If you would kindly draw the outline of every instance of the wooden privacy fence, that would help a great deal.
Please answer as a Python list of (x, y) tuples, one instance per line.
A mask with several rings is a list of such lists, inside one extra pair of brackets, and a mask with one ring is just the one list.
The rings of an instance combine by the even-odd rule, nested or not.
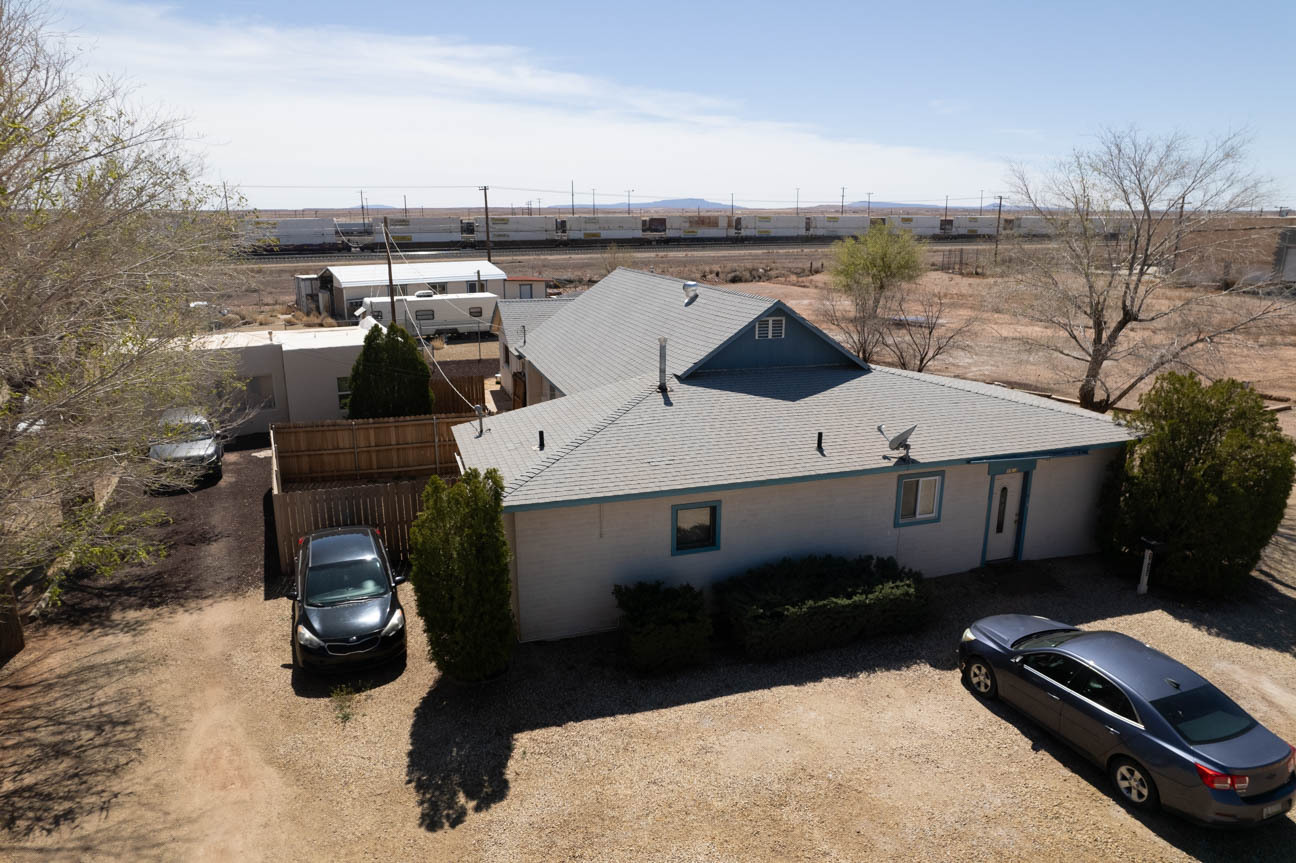
[[(485, 387), (484, 378), (479, 376), (453, 376), (448, 379), (433, 371), (430, 381), (434, 410), (449, 412), (470, 410), (464, 399), (473, 405), (485, 405)], [(464, 398), (456, 394), (456, 388)]]
[(293, 564), (298, 538), (317, 530), (353, 525), (365, 525), (379, 528), (390, 558), (394, 560), (408, 560), (410, 548), (409, 529), (421, 508), (421, 497), (427, 478), (365, 485), (351, 485), (277, 492), (271, 495), (281, 573), (288, 574)]
[(370, 483), (376, 481), (434, 474), (457, 475), (457, 447), (450, 428), (476, 418), (473, 414), (455, 414), (376, 419), (277, 424), (271, 427), (274, 491), (286, 490), (294, 483), (328, 482), (347, 479)]

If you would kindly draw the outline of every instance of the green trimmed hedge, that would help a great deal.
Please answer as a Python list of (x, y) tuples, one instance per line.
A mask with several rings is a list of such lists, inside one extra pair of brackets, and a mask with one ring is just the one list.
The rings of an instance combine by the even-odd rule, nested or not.
[(866, 636), (902, 632), (915, 628), (923, 621), (926, 600), (920, 585), (921, 573), (900, 566), (894, 557), (879, 558), (868, 556), (852, 559), (830, 556), (812, 556), (767, 564), (716, 585), (717, 608), (730, 636), (753, 659), (772, 659), (845, 644)]
[(638, 670), (649, 673), (660, 673), (699, 663), (705, 657), (712, 628), (711, 617), (707, 614), (702, 592), (687, 584), (670, 587), (659, 581), (614, 586), (613, 591), (618, 606), (622, 612), (621, 627), (624, 647), (631, 665)]

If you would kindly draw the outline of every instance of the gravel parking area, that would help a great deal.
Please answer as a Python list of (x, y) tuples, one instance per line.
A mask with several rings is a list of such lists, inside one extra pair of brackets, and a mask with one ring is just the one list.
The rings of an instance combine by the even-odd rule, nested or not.
[[(0, 670), (0, 857), (18, 860), (280, 860), (317, 859), (746, 861), (751, 860), (1289, 860), (1296, 845), (1296, 823), (1289, 818), (1260, 830), (1240, 834), (1207, 831), (1168, 816), (1133, 817), (1108, 792), (1105, 775), (1006, 707), (979, 703), (959, 681), (953, 651), (967, 621), (999, 611), (1024, 611), (1135, 635), (1203, 672), (1287, 740), (1296, 740), (1296, 510), (1294, 506), (1247, 593), (1218, 610), (1161, 596), (1135, 597), (1131, 577), (1117, 577), (1090, 558), (998, 568), (932, 581), (935, 619), (920, 632), (771, 664), (753, 664), (720, 652), (706, 668), (662, 679), (641, 680), (620, 668), (610, 636), (521, 647), (504, 679), (472, 688), (442, 682), (426, 658), (419, 626), (412, 627), (408, 666), (344, 681), (361, 691), (343, 723), (330, 681), (301, 678), (289, 669), (288, 606), (264, 578), (263, 501), (270, 465), (258, 450), (230, 453), (224, 480), (216, 486), (166, 500), (177, 521), (168, 529), (184, 540), (170, 558), (111, 586), (70, 594), (70, 622), (34, 630), (28, 649)], [(130, 599), (151, 584), (150, 601)]]

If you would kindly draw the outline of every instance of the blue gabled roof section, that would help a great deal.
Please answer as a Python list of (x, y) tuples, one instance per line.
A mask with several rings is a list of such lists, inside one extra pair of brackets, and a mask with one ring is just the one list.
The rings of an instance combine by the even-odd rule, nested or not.
[[(868, 367), (865, 363), (781, 301), (777, 301), (759, 315), (737, 330), (722, 343), (678, 376), (682, 379), (696, 372), (764, 368), (819, 366)], [(783, 317), (784, 337), (777, 339), (756, 339), (757, 322), (767, 317)]]

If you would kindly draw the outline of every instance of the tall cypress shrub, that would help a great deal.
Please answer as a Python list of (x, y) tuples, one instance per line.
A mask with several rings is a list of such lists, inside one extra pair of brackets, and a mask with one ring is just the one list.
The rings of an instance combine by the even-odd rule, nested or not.
[(373, 326), (365, 337), (363, 348), (353, 365), (349, 382), (351, 394), (348, 409), (348, 418), (355, 419), (419, 415), (432, 412), (432, 397), (429, 387), (430, 373), (415, 339), (399, 325), (393, 324), (387, 327)]
[(510, 556), (502, 521), (503, 482), (498, 471), (492, 468), (484, 473), (471, 468), (451, 487), (434, 475), (423, 492), (423, 508), (411, 528), (412, 560), (411, 580), (428, 641), (429, 656), (446, 676), (465, 681), (483, 680), (502, 672), (507, 666), (515, 636), (509, 570)]
[(1280, 430), (1275, 414), (1265, 410), (1261, 397), (1243, 383), (1228, 378), (1205, 385), (1193, 374), (1166, 373), (1143, 395), (1128, 422), (1143, 435), (1126, 448), (1123, 463), (1117, 465), (1107, 486), (1106, 518), (1099, 522), (1110, 532), (1101, 537), (1113, 551), (1138, 554), (1144, 537), (1166, 544), (1156, 556), (1154, 581), (1198, 593), (1220, 594), (1238, 586), (1251, 572), (1282, 519), (1296, 472), (1296, 444)]

